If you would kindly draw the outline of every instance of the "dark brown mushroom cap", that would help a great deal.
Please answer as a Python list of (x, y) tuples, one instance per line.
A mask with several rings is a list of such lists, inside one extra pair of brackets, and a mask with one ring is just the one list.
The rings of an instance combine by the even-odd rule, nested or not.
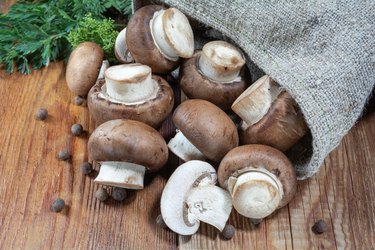
[(102, 48), (97, 44), (92, 42), (84, 42), (77, 46), (70, 55), (66, 70), (66, 81), (69, 88), (75, 95), (86, 96), (89, 91), (96, 81), (98, 77), (104, 56), (104, 52)]
[(97, 124), (98, 125), (110, 120), (117, 119), (129, 119), (143, 122), (157, 129), (171, 112), (174, 104), (174, 97), (172, 88), (169, 85), (162, 77), (154, 75), (152, 77), (159, 85), (159, 90), (156, 97), (141, 104), (133, 104), (131, 105), (111, 102), (110, 100), (100, 97), (101, 89), (105, 81), (104, 79), (97, 82), (89, 92), (87, 101), (89, 110)]
[(173, 121), (175, 125), (193, 145), (197, 148), (210, 160), (218, 162), (223, 158), (225, 154), (238, 145), (239, 138), (236, 127), (232, 120), (227, 116), (225, 112), (213, 104), (204, 100), (194, 99), (192, 100), (188, 100), (180, 104), (175, 111), (173, 117)]
[(263, 168), (274, 174), (280, 181), (283, 187), (283, 196), (281, 201), (279, 207), (285, 206), (294, 196), (296, 191), (297, 181), (295, 171), (292, 164), (286, 156), (280, 151), (269, 146), (254, 144), (252, 145), (246, 145), (238, 147), (232, 150), (224, 157), (219, 166), (218, 171), (218, 180), (221, 187), (227, 189), (227, 181), (231, 175), (236, 175), (236, 172), (249, 167), (254, 168)]
[(156, 171), (165, 165), (168, 159), (168, 148), (164, 139), (156, 130), (144, 123), (137, 121), (121, 119), (112, 120), (102, 124), (94, 130), (89, 139), (88, 146), (89, 159), (93, 161), (115, 161), (128, 162), (145, 166), (149, 172)]
[(150, 21), (153, 17), (154, 13), (160, 10), (165, 9), (161, 6), (157, 5), (149, 5), (143, 7), (139, 9), (134, 13), (129, 21), (127, 26), (126, 41), (128, 48), (132, 56), (136, 62), (147, 65), (151, 68), (153, 73), (165, 74), (170, 72), (178, 66), (179, 61), (171, 61), (164, 57), (156, 46), (152, 37), (150, 26)]
[(283, 91), (272, 104), (267, 114), (258, 122), (240, 133), (241, 144), (262, 144), (271, 146), (284, 152), (289, 149), (294, 145), (305, 135), (308, 130), (308, 128), (306, 124), (302, 113), (293, 98), (285, 91)]
[(192, 99), (201, 99), (206, 100), (225, 110), (230, 108), (233, 103), (240, 94), (245, 91), (248, 86), (247, 82), (249, 78), (248, 72), (246, 66), (241, 70), (240, 77), (241, 77), (239, 81), (235, 81), (228, 83), (220, 83), (213, 81), (201, 74), (198, 68), (198, 64), (199, 58), (202, 52), (198, 50), (193, 57), (183, 62), (180, 68), (180, 85), (182, 89), (187, 96)]

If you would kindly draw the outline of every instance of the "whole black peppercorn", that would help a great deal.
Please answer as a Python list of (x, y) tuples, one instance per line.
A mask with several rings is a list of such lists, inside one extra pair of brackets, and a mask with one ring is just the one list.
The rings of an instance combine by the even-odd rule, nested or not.
[(78, 136), (82, 134), (84, 130), (83, 129), (82, 125), (80, 124), (73, 124), (71, 128), (71, 133), (76, 136)]
[(36, 113), (35, 115), (35, 119), (38, 120), (42, 121), (46, 119), (48, 116), (48, 112), (47, 110), (43, 108), (39, 108)]
[(321, 234), (327, 231), (327, 224), (322, 220), (318, 220), (312, 227), (312, 231), (316, 234)]
[(105, 188), (101, 187), (96, 191), (95, 196), (98, 200), (103, 201), (107, 200), (109, 196), (107, 190)]
[(250, 222), (254, 225), (259, 225), (262, 221), (262, 219), (256, 219), (250, 218)]
[(224, 228), (222, 232), (221, 233), (224, 238), (228, 240), (232, 238), (234, 236), (235, 232), (235, 228), (231, 225), (227, 224)]
[(87, 175), (91, 173), (93, 169), (92, 170), (92, 166), (89, 162), (85, 162), (81, 164), (80, 169), (83, 174)]
[(65, 161), (69, 159), (70, 159), (71, 155), (70, 154), (67, 150), (62, 150), (60, 151), (59, 151), (58, 155), (58, 159), (61, 160)]
[(114, 200), (121, 201), (125, 200), (126, 196), (127, 198), (127, 193), (126, 189), (117, 187), (114, 187), (112, 190), (112, 196)]
[(167, 228), (167, 226), (161, 214), (159, 214), (156, 219), (156, 224), (161, 228)]
[(84, 100), (84, 98), (80, 96), (75, 96), (74, 101), (75, 104), (79, 106), (83, 104)]
[(51, 207), (52, 211), (56, 212), (56, 213), (60, 212), (64, 209), (65, 205), (65, 201), (63, 199), (59, 198), (57, 198), (53, 203)]

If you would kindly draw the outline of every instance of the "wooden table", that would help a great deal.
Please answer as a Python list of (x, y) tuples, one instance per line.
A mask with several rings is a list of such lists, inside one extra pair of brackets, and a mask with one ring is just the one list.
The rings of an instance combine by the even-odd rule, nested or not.
[[(80, 164), (87, 159), (87, 135), (75, 138), (70, 132), (71, 125), (80, 122), (89, 133), (95, 128), (86, 106), (76, 106), (65, 82), (65, 66), (60, 62), (26, 76), (18, 74), (8, 75), (4, 70), (0, 71), (0, 223), (0, 249), (66, 249), (77, 248), (114, 249), (287, 249), (329, 248), (366, 249), (375, 248), (375, 148), (375, 113), (367, 114), (347, 135), (337, 149), (328, 156), (318, 175), (308, 180), (299, 182), (297, 194), (291, 203), (256, 227), (248, 220), (234, 211), (228, 221), (236, 227), (236, 233), (233, 239), (228, 241), (221, 238), (216, 229), (203, 223), (197, 234), (191, 237), (179, 236), (168, 230), (156, 227), (155, 219), (160, 212), (159, 203), (161, 192), (167, 178), (178, 164), (177, 158), (171, 155), (166, 169), (160, 173), (147, 178), (145, 190), (130, 193), (126, 202), (117, 202), (111, 199), (106, 202), (100, 202), (93, 196), (98, 187), (93, 181), (93, 176), (84, 176), (79, 169)], [(328, 224), (328, 232), (316, 236), (310, 228), (318, 219), (322, 219)], [(64, 198), (67, 206), (62, 213), (53, 213), (49, 207), (56, 197)], [(46, 121), (37, 121), (33, 118), (38, 107), (48, 108), (49, 116)], [(56, 156), (60, 149), (68, 149), (73, 155), (69, 162), (59, 161)], [(171, 138), (173, 126), (170, 120), (163, 124), (161, 130), (166, 138)], [(2, 1), (1, 10), (5, 10), (11, 1)]]

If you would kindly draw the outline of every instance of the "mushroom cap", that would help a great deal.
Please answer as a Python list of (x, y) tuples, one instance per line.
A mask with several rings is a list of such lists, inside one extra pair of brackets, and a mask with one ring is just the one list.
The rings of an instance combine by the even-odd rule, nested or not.
[(216, 171), (209, 163), (196, 160), (192, 160), (181, 165), (174, 171), (164, 188), (161, 198), (161, 214), (167, 226), (175, 232), (181, 235), (193, 235), (198, 229), (200, 224), (199, 220), (195, 219), (187, 218), (186, 204), (186, 199), (190, 191), (199, 180), (205, 177), (209, 177), (214, 185), (216, 181)]
[(174, 97), (172, 88), (169, 85), (162, 77), (153, 74), (152, 78), (159, 84), (159, 89), (156, 98), (150, 99), (143, 103), (139, 104), (128, 104), (116, 102), (112, 102), (109, 100), (100, 96), (105, 80), (100, 80), (93, 86), (88, 95), (87, 101), (89, 110), (98, 125), (110, 120), (123, 118), (124, 119), (130, 119), (143, 122), (157, 129), (171, 112), (174, 104)]
[(91, 135), (88, 142), (88, 149), (89, 159), (93, 161), (116, 161), (133, 163), (145, 166), (148, 171), (157, 171), (165, 165), (168, 159), (168, 148), (165, 141), (158, 131), (144, 123), (137, 121), (121, 119), (107, 121), (95, 129)]
[(175, 125), (193, 145), (197, 148), (209, 159), (218, 162), (225, 156), (225, 154), (238, 145), (239, 140), (236, 126), (231, 119), (227, 116), (225, 112), (213, 104), (204, 100), (194, 99), (192, 100), (188, 100), (180, 104), (175, 111), (173, 117), (173, 121)]
[(102, 64), (104, 57), (104, 52), (102, 48), (97, 44), (92, 42), (84, 42), (77, 46), (70, 55), (66, 70), (66, 81), (69, 88), (72, 92), (76, 95), (86, 96), (89, 91), (96, 81), (98, 77)]
[(248, 86), (247, 82), (250, 76), (248, 71), (246, 67), (243, 67), (240, 74), (240, 77), (234, 81), (226, 83), (219, 83), (211, 80), (199, 72), (198, 68), (198, 64), (199, 58), (203, 51), (197, 51), (192, 58), (185, 60), (180, 67), (180, 85), (182, 89), (187, 96), (192, 99), (201, 99), (206, 100), (225, 110), (230, 108), (232, 104), (241, 93), (246, 90)]
[(144, 64), (149, 66), (152, 68), (152, 72), (155, 73), (165, 74), (170, 72), (178, 66), (179, 61), (171, 61), (164, 57), (156, 46), (153, 39), (150, 28), (150, 22), (153, 17), (155, 12), (159, 11), (166, 8), (159, 5), (147, 5), (137, 10), (132, 16), (129, 21), (127, 26), (126, 37), (126, 41), (129, 50), (132, 56), (136, 62)]
[(245, 130), (240, 132), (240, 136), (241, 144), (262, 144), (271, 146), (280, 150), (285, 151), (289, 149), (294, 145), (305, 135), (308, 130), (308, 128), (306, 124), (302, 113), (293, 98), (285, 91), (283, 91), (272, 104), (268, 112), (260, 121), (249, 127)]
[(252, 145), (246, 145), (238, 147), (232, 150), (224, 157), (219, 166), (218, 173), (218, 179), (220, 186), (226, 189), (228, 188), (227, 181), (231, 175), (235, 176), (239, 175), (242, 171), (246, 171), (246, 168), (263, 168), (274, 174), (282, 184), (283, 190), (283, 196), (278, 207), (280, 208), (286, 205), (295, 195), (297, 184), (296, 174), (292, 164), (288, 158), (280, 151), (269, 146), (254, 144)]

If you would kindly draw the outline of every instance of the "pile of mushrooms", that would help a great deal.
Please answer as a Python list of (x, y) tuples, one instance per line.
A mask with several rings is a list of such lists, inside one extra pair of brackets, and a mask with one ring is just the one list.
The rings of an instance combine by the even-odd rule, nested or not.
[[(127, 28), (121, 31), (116, 40), (114, 54), (121, 64), (109, 67), (108, 62), (103, 61), (103, 50), (96, 44), (88, 42), (77, 47), (70, 56), (66, 75), (68, 86), (75, 95), (87, 96), (89, 109), (98, 126), (91, 135), (88, 143), (89, 161), (98, 163), (100, 170), (95, 180), (99, 184), (132, 189), (143, 189), (145, 173), (159, 170), (167, 163), (169, 150), (185, 162), (175, 170), (164, 188), (161, 199), (161, 215), (166, 225), (175, 232), (182, 235), (191, 235), (198, 231), (200, 222), (211, 224), (220, 231), (224, 229), (233, 207), (239, 214), (252, 219), (263, 219), (284, 206), (293, 198), (296, 190), (296, 176), (292, 163), (282, 152), (287, 151), (307, 133), (308, 129), (300, 109), (288, 92), (266, 75), (251, 85), (245, 57), (241, 50), (234, 45), (223, 41), (215, 41), (205, 44), (202, 49), (194, 51), (193, 31), (186, 16), (175, 8), (166, 8), (156, 5), (149, 5), (137, 10), (129, 21)], [(167, 74), (179, 67), (179, 85), (190, 100), (182, 102), (174, 111), (173, 121), (177, 134), (167, 143), (157, 130), (172, 111), (174, 103), (172, 88), (164, 78), (154, 74)], [(224, 111), (231, 108), (242, 120), (239, 129)], [(215, 185), (218, 179), (220, 187)]]

